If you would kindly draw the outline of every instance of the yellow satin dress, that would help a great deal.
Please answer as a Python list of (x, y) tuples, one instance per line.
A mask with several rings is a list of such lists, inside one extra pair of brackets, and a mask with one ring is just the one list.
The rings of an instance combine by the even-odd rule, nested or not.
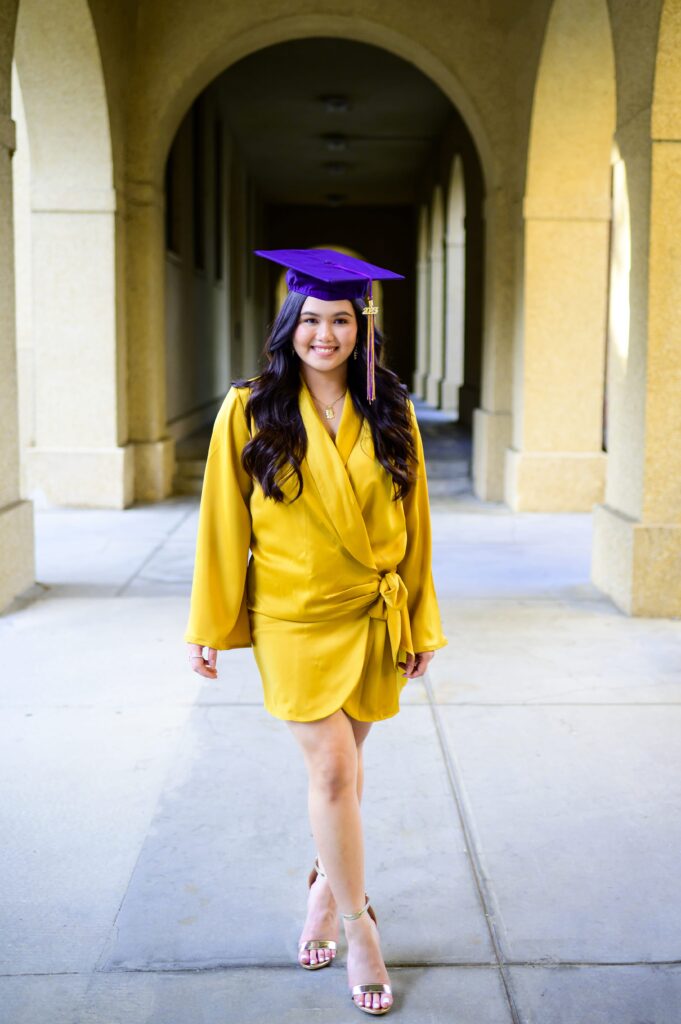
[[(308, 440), (306, 456), (302, 463), (303, 491), (298, 500), (279, 503), (267, 498), (241, 466), (240, 453), (251, 436), (245, 410), (249, 389), (231, 387), (217, 416), (212, 435), (202, 491), (190, 612), (184, 640), (221, 650), (251, 646), (262, 679), (265, 709), (279, 719), (302, 721), (320, 720), (341, 708), (357, 720), (371, 722), (393, 717), (399, 710), (399, 696), (407, 680), (396, 666), (409, 653), (432, 651), (445, 646), (431, 571), (431, 527), (423, 449), (412, 403), (410, 407), (419, 465), (418, 478), (405, 500), (392, 500), (392, 478), (376, 459), (370, 428), (346, 394), (335, 442), (325, 428), (301, 374), (300, 409)], [(298, 491), (295, 479), (282, 485), (288, 500)]]

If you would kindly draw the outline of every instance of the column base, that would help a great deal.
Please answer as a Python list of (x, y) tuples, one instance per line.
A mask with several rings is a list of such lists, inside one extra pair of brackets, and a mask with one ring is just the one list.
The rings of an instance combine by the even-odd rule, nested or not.
[(25, 476), (28, 496), (52, 505), (74, 507), (123, 509), (133, 502), (134, 472), (134, 451), (131, 445), (107, 448), (75, 448), (61, 449), (41, 447), (29, 447), (25, 453)]
[(13, 599), (29, 588), (35, 579), (33, 507), (31, 501), (19, 501), (0, 509), (0, 611), (6, 609)]
[(602, 501), (605, 493), (606, 457), (605, 452), (527, 452), (508, 448), (505, 455), (505, 476), (504, 497), (510, 508), (516, 511), (547, 512), (574, 512), (591, 511), (595, 503)]
[(625, 613), (632, 616), (681, 619), (681, 525), (644, 524), (602, 503), (594, 508), (594, 521), (591, 572), (591, 581), (602, 591)]
[(136, 500), (153, 502), (162, 500), (172, 494), (175, 469), (175, 441), (172, 437), (153, 442), (134, 442), (135, 462), (134, 495)]
[(412, 383), (412, 390), (415, 395), (422, 399), (425, 399), (425, 394), (427, 374), (417, 370), (413, 372)]
[(511, 441), (512, 423), (511, 413), (502, 412), (489, 412), (483, 409), (476, 408), (473, 415), (473, 492), (482, 500), (499, 502), (504, 500), (504, 454)]
[(459, 396), (460, 386), (458, 382), (444, 378), (441, 384), (441, 406), (443, 410), (459, 412)]
[(441, 395), (441, 378), (437, 376), (428, 375), (425, 386), (425, 399), (427, 403), (436, 408), (440, 407)]

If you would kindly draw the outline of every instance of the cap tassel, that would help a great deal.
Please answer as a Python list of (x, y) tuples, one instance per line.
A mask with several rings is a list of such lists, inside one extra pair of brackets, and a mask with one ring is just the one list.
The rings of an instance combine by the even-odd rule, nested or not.
[(371, 281), (369, 287), (368, 305), (364, 307), (362, 311), (367, 318), (367, 400), (371, 403), (375, 398), (375, 316), (379, 311), (379, 307), (375, 306), (373, 302), (372, 285)]

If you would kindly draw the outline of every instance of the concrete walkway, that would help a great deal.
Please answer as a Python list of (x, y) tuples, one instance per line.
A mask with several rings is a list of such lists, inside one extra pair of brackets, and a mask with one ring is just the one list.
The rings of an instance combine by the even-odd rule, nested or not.
[[(432, 498), (436, 578), (449, 646), (434, 659), (429, 680), (408, 683), (400, 715), (375, 727), (367, 745), (366, 823), (369, 891), (376, 909), (397, 999), (390, 1019), (407, 1024), (677, 1024), (681, 1013), (681, 622), (624, 617), (589, 584), (590, 515), (514, 515), (501, 506), (483, 504), (463, 493)], [(197, 499), (180, 498), (119, 513), (46, 510), (37, 514), (39, 585), (28, 602), (0, 619), (2, 812), (0, 1020), (4, 1024), (333, 1024), (362, 1020), (347, 995), (344, 942), (336, 965), (317, 974), (293, 966), (314, 850), (307, 823), (304, 766), (285, 725), (266, 715), (250, 650), (221, 655), (219, 682), (206, 684), (188, 671), (182, 641), (196, 529)]]

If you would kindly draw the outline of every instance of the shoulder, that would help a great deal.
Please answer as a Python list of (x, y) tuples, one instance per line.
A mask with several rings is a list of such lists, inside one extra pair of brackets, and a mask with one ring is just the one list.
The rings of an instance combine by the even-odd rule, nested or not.
[(249, 385), (237, 386), (232, 384), (225, 396), (215, 419), (213, 434), (219, 436), (226, 434), (249, 434), (246, 412), (246, 406), (250, 393)]
[(218, 417), (223, 416), (233, 410), (240, 408), (244, 411), (251, 392), (251, 385), (254, 381), (250, 380), (243, 385), (235, 384), (231, 385), (224, 399), (221, 407), (218, 413)]

